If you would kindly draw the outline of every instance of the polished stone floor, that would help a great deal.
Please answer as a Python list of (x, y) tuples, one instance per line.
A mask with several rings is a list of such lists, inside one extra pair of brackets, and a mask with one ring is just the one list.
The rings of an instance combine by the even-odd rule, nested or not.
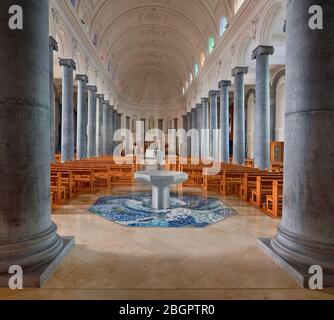
[[(53, 213), (53, 219), (57, 223), (60, 235), (75, 235), (76, 246), (42, 289), (26, 289), (22, 291), (12, 291), (0, 288), (0, 299), (334, 299), (334, 289), (315, 291), (300, 289), (294, 282), (257, 248), (256, 242), (258, 237), (272, 237), (275, 233), (280, 220), (273, 220), (237, 198), (231, 197), (222, 197), (210, 192), (209, 197), (217, 197), (239, 213), (235, 216), (206, 228), (197, 229), (135, 228), (127, 228), (90, 213), (88, 210), (97, 199), (111, 194), (106, 191), (91, 195), (82, 195)], [(131, 188), (113, 188), (112, 195), (116, 195), (145, 190), (143, 185)], [(201, 191), (185, 189), (185, 193), (202, 195)]]

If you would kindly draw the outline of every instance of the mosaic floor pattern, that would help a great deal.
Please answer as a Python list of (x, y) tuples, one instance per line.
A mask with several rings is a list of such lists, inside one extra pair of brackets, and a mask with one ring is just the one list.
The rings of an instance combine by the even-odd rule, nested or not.
[(101, 198), (90, 208), (90, 212), (99, 216), (127, 227), (148, 227), (171, 228), (202, 228), (216, 223), (232, 216), (237, 213), (223, 202), (213, 198), (207, 198), (195, 195), (185, 195), (181, 198), (176, 194), (171, 194), (171, 202), (172, 208), (168, 210), (153, 210), (151, 207), (152, 202), (151, 193), (147, 192), (143, 193), (134, 193), (117, 196), (110, 196)]

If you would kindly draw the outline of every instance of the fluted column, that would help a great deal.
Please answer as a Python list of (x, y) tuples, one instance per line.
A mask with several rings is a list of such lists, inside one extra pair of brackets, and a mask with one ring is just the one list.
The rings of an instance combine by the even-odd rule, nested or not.
[(54, 156), (56, 149), (56, 143), (55, 139), (56, 135), (55, 118), (56, 117), (55, 112), (55, 101), (54, 80), (54, 51), (58, 51), (58, 45), (56, 41), (53, 37), (49, 36), (49, 65), (50, 87), (50, 161), (54, 163)]
[(202, 123), (204, 144), (204, 148), (203, 152), (204, 158), (209, 158), (210, 156), (210, 142), (209, 125), (210, 121), (209, 116), (209, 98), (202, 98), (201, 101), (203, 108), (203, 119)]
[(96, 96), (97, 100), (96, 115), (96, 156), (98, 157), (102, 156), (103, 150), (103, 139), (102, 135), (103, 117), (103, 113), (104, 95), (102, 94), (97, 94)]
[(74, 160), (74, 119), (73, 96), (73, 71), (76, 70), (76, 66), (75, 62), (71, 59), (61, 59), (59, 63), (62, 68), (62, 132), (61, 155), (61, 163)]
[(254, 163), (256, 168), (263, 169), (269, 169), (270, 165), (270, 86), (269, 63), (269, 56), (274, 53), (274, 48), (271, 46), (258, 46), (253, 52), (252, 59), (256, 59), (256, 97), (255, 120), (254, 152)]
[(334, 167), (333, 163), (334, 155), (334, 137), (333, 133), (334, 123), (334, 63), (328, 59), (334, 56), (333, 33), (328, 31), (334, 30), (334, 2), (325, 0), (318, 0), (316, 4), (322, 7), (324, 16), (323, 20), (325, 30), (312, 30), (309, 26), (309, 8), (314, 4), (313, 0), (289, 1), (287, 5), (287, 59), (285, 129), (284, 195), (283, 218), (276, 237), (272, 241), (263, 238), (260, 243), (269, 255), (303, 286), (308, 286), (309, 268), (315, 265), (322, 267), (324, 274), (324, 286), (334, 286), (334, 218), (333, 214), (334, 202)]
[(231, 162), (230, 161), (230, 156), (229, 133), (229, 118), (230, 114), (229, 105), (229, 88), (231, 85), (231, 81), (227, 81), (223, 80), (219, 82), (219, 87), (221, 91), (220, 108), (220, 122), (221, 136), (220, 140), (221, 146), (221, 161), (227, 163)]
[(241, 165), (245, 165), (245, 94), (244, 77), (248, 72), (248, 67), (237, 67), (232, 70), (232, 75), (235, 79), (234, 86), (234, 122), (233, 145), (233, 163)]
[(77, 95), (78, 93), (77, 104), (77, 160), (79, 160), (87, 158), (87, 146), (88, 142), (87, 138), (88, 116), (88, 93), (87, 89), (88, 77), (85, 75), (76, 75), (76, 79), (78, 83), (78, 90)]
[(218, 153), (219, 148), (218, 143), (218, 96), (220, 92), (215, 90), (213, 90), (209, 92), (210, 104), (210, 119), (211, 117), (210, 124), (210, 153), (211, 157), (215, 160), (219, 160), (220, 155)]
[(105, 100), (103, 104), (103, 116), (102, 135), (103, 146), (102, 151), (103, 155), (110, 155), (110, 142), (111, 144), (110, 137), (110, 110), (109, 101), (107, 101)]
[(51, 218), (50, 193), (50, 104), (49, 87), (50, 83), (49, 64), (49, 43), (48, 24), (49, 10), (48, 1), (32, 0), (28, 1), (16, 0), (15, 4), (22, 7), (24, 14), (24, 29), (13, 31), (8, 26), (8, 9), (14, 2), (10, 0), (1, 0), (0, 5), (0, 43), (5, 44), (0, 51), (0, 59), (3, 63), (0, 69), (0, 80), (1, 84), (0, 97), (0, 236), (0, 286), (8, 287), (9, 270), (10, 266), (19, 266), (23, 269), (24, 287), (39, 287), (45, 282), (63, 258), (73, 244), (73, 239), (59, 237), (56, 232), (56, 227)]

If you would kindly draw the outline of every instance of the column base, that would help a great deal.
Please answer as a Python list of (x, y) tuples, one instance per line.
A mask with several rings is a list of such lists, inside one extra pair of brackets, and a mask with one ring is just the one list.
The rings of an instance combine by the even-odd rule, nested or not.
[[(291, 278), (295, 280), (298, 285), (303, 288), (309, 288), (309, 280), (312, 275), (308, 273), (308, 269), (298, 265), (289, 262), (281, 257), (273, 248), (271, 244), (272, 239), (268, 238), (259, 238), (257, 244), (258, 242), (258, 248), (270, 258), (272, 259), (275, 264), (276, 264), (288, 274)], [(323, 277), (324, 283), (324, 288), (329, 288), (334, 287), (334, 274), (324, 273)]]
[[(74, 237), (62, 237), (63, 242), (63, 246), (61, 250), (54, 260), (48, 263), (31, 269), (23, 270), (23, 288), (39, 288), (43, 286), (60, 264), (64, 258), (74, 246)], [(5, 274), (0, 274), (0, 287), (8, 287), (9, 278), (13, 275)]]

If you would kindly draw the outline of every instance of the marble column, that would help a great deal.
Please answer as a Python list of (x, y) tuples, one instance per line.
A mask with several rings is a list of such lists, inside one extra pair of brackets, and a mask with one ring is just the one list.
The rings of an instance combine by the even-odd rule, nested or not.
[(78, 95), (77, 102), (77, 160), (79, 160), (87, 158), (87, 142), (88, 144), (87, 138), (88, 116), (88, 93), (87, 89), (88, 77), (85, 75), (77, 75), (76, 78), (78, 86), (78, 90), (77, 95)]
[(254, 163), (256, 168), (263, 169), (270, 169), (270, 86), (269, 63), (269, 56), (274, 54), (274, 48), (271, 46), (258, 46), (253, 52), (252, 59), (256, 61), (256, 96), (255, 119), (254, 153)]
[(200, 156), (202, 151), (202, 147), (201, 143), (202, 139), (202, 104), (196, 104), (196, 128), (198, 131), (199, 141), (198, 148), (198, 152)]
[(0, 70), (1, 87), (0, 94), (0, 195), (0, 286), (8, 288), (9, 270), (11, 266), (20, 266), (23, 270), (23, 284), (25, 288), (42, 286), (62, 260), (64, 256), (73, 245), (73, 238), (60, 238), (56, 232), (57, 226), (51, 221), (50, 190), (50, 145), (49, 46), (48, 22), (49, 12), (48, 1), (33, 0), (27, 1), (19, 0), (14, 3), (22, 7), (24, 14), (24, 29), (14, 31), (8, 28), (8, 9), (14, 2), (10, 0), (2, 0), (0, 4), (0, 43), (5, 44), (0, 51), (0, 59), (3, 63)]
[(234, 120), (233, 143), (233, 164), (245, 165), (245, 92), (244, 77), (248, 72), (248, 67), (237, 67), (232, 70), (232, 75), (235, 79), (234, 86)]
[(103, 150), (102, 128), (103, 124), (103, 113), (104, 95), (102, 94), (97, 94), (96, 96), (97, 100), (96, 115), (96, 156), (98, 157), (102, 156)]
[(50, 88), (50, 162), (54, 162), (55, 158), (54, 157), (56, 149), (56, 140), (55, 142), (56, 135), (55, 116), (56, 118), (55, 102), (54, 79), (54, 51), (58, 51), (58, 45), (56, 41), (53, 37), (49, 36), (49, 66)]
[(187, 154), (189, 159), (191, 156), (191, 138), (189, 134), (188, 136), (190, 129), (191, 131), (191, 112), (187, 112)]
[(218, 143), (218, 96), (221, 92), (214, 90), (213, 90), (209, 92), (210, 106), (210, 156), (215, 160), (219, 160), (220, 155), (218, 153), (219, 148)]
[(110, 134), (109, 138), (111, 143), (110, 144), (110, 149), (109, 154), (112, 155), (113, 155), (114, 147), (114, 134), (115, 130), (114, 121), (114, 105), (110, 106), (109, 113), (110, 113), (109, 118), (110, 122), (109, 123), (110, 130)]
[[(197, 152), (198, 144), (197, 146), (198, 140), (197, 142), (195, 131), (193, 131), (193, 132), (191, 136), (191, 153), (192, 157), (198, 158), (197, 157)], [(196, 116), (196, 110), (194, 107), (191, 111), (191, 126), (192, 130), (195, 130), (196, 130), (197, 121)]]
[(110, 142), (111, 144), (110, 135), (110, 110), (109, 101), (107, 101), (105, 100), (103, 104), (103, 116), (102, 135), (102, 139), (103, 143), (102, 154), (105, 155), (110, 155)]
[(334, 54), (333, 33), (328, 31), (334, 30), (334, 1), (320, 0), (316, 3), (323, 8), (325, 30), (312, 30), (309, 26), (309, 8), (314, 4), (313, 0), (302, 1), (289, 1), (287, 5), (287, 61), (285, 127), (284, 197), (283, 218), (277, 234), (273, 239), (262, 239), (259, 243), (266, 253), (298, 282), (302, 286), (307, 287), (310, 275), (309, 268), (315, 265), (322, 267), (324, 274), (324, 287), (334, 286), (334, 217), (333, 213), (334, 203), (334, 167), (333, 163), (334, 155), (334, 137), (333, 133), (334, 123), (334, 65), (333, 60), (329, 60)]
[(201, 101), (203, 108), (203, 122), (202, 120), (203, 136), (204, 141), (203, 143), (205, 148), (204, 148), (203, 152), (204, 158), (209, 158), (210, 156), (210, 140), (209, 127), (210, 122), (209, 115), (209, 98), (202, 98)]
[(95, 86), (89, 86), (87, 87), (88, 91), (88, 148), (87, 146), (88, 152), (88, 158), (91, 158), (96, 157), (96, 97), (97, 87)]
[(61, 162), (63, 163), (74, 160), (74, 117), (73, 94), (73, 71), (76, 70), (76, 66), (75, 62), (71, 59), (61, 59), (59, 62), (62, 67), (62, 131), (61, 154)]
[(229, 102), (229, 88), (231, 85), (231, 81), (223, 80), (219, 82), (219, 87), (221, 91), (220, 106), (220, 123), (221, 135), (220, 139), (221, 147), (221, 161), (226, 163), (230, 163), (230, 155), (229, 132), (229, 120), (230, 112), (229, 107), (230, 109)]

